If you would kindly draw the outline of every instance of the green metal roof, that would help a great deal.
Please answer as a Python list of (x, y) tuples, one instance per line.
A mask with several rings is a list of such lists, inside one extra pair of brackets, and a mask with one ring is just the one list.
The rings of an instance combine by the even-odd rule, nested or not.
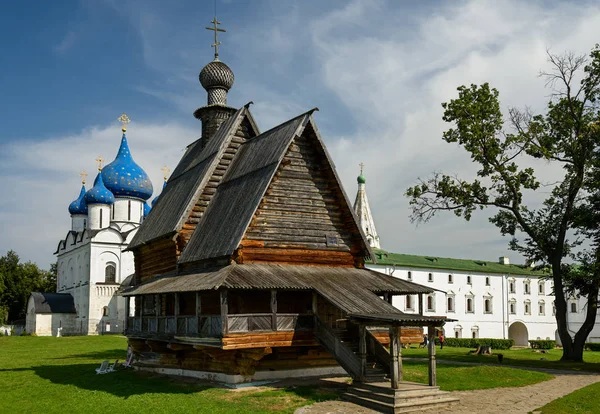
[[(494, 262), (479, 260), (444, 258), (433, 256), (421, 256), (395, 253), (391, 253), (383, 250), (374, 249), (375, 255), (377, 259), (377, 265), (393, 265), (397, 266), (460, 271), (478, 273), (489, 273), (519, 275), (539, 276), (547, 274), (543, 271), (533, 269), (527, 266), (514, 264), (506, 265)], [(370, 264), (374, 264), (370, 261), (366, 262)]]

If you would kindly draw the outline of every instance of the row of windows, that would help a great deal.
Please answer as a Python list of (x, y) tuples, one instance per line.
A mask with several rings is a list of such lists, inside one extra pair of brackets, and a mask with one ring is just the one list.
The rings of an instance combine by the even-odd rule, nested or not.
[[(545, 281), (538, 281), (538, 294), (545, 294)], [(527, 281), (523, 281), (524, 289), (524, 294), (530, 294), (530, 280), (525, 280)], [(516, 293), (516, 285), (514, 280), (509, 282), (509, 293)], [(448, 283), (453, 285), (454, 281), (454, 274), (448, 274)], [(485, 286), (491, 286), (491, 281), (489, 276), (485, 276)], [(434, 273), (428, 273), (428, 282), (434, 282)], [(466, 282), (468, 285), (472, 285), (472, 276), (468, 275), (466, 277)], [(412, 280), (412, 272), (408, 270), (407, 277), (408, 280)]]

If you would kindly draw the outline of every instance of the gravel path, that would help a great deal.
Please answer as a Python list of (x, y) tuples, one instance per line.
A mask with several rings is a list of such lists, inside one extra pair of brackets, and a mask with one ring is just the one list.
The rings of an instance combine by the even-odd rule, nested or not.
[[(565, 371), (546, 370), (540, 369), (539, 370), (555, 375), (554, 379), (536, 384), (522, 387), (514, 387), (467, 391), (456, 391), (451, 393), (460, 398), (460, 405), (443, 410), (444, 414), (449, 413), (484, 413), (488, 414), (523, 413), (528, 413), (554, 400), (586, 386), (600, 381), (600, 374)], [(373, 414), (377, 412), (343, 401), (328, 401), (296, 409), (295, 414), (340, 414), (344, 413)], [(600, 412), (600, 400), (599, 404), (598, 412)]]

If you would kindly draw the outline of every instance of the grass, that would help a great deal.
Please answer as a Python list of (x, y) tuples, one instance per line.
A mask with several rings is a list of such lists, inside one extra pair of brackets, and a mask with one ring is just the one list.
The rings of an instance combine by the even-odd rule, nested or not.
[[(94, 370), (104, 360), (125, 359), (126, 339), (119, 336), (101, 336), (97, 337), (0, 337), (0, 399), (3, 407), (10, 407), (11, 412), (36, 412), (55, 413), (68, 411), (89, 413), (114, 411), (127, 412), (180, 413), (189, 412), (218, 414), (223, 413), (290, 413), (299, 407), (316, 402), (340, 398), (340, 390), (320, 386), (268, 387), (232, 391), (227, 389), (202, 385), (197, 382), (147, 374), (131, 370), (121, 371), (105, 375), (96, 375)], [(550, 374), (493, 366), (466, 366), (439, 364), (438, 369), (438, 384), (445, 390), (464, 390), (528, 385), (552, 378)], [(415, 361), (404, 361), (405, 380), (427, 383), (427, 367), (425, 362)]]
[[(535, 352), (531, 349), (497, 350), (493, 350), (493, 355), (489, 356), (485, 355), (477, 355), (469, 354), (470, 348), (446, 347), (443, 349), (436, 348), (436, 356), (438, 360), (484, 363), (489, 364), (498, 364), (498, 359), (496, 354), (500, 353), (504, 355), (502, 366), (530, 367), (563, 370), (568, 370), (600, 372), (600, 352), (584, 351), (584, 363), (565, 362), (560, 361), (562, 354), (562, 349), (557, 349), (549, 350), (544, 354)], [(427, 349), (410, 348), (401, 350), (403, 357), (427, 358)]]
[(597, 396), (600, 394), (600, 382), (585, 387), (558, 399), (534, 411), (544, 414), (580, 413), (598, 413), (599, 407)]

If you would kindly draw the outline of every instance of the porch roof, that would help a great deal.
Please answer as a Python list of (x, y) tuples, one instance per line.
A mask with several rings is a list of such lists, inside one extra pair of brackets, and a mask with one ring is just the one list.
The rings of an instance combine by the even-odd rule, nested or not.
[(207, 268), (190, 274), (179, 275), (169, 274), (123, 291), (122, 295), (129, 296), (162, 293), (168, 293), (198, 291), (218, 289), (222, 287), (234, 289), (289, 289), (308, 290), (320, 287), (325, 290), (345, 288), (364, 290), (377, 294), (382, 294), (387, 292), (395, 294), (423, 294), (432, 293), (434, 289), (367, 269), (321, 267), (323, 266), (303, 266), (271, 264), (233, 264), (228, 266)]
[(401, 312), (399, 313), (381, 314), (350, 314), (349, 319), (356, 322), (365, 324), (390, 325), (400, 325), (406, 323), (419, 326), (424, 326), (433, 324), (438, 325), (447, 322), (454, 322), (455, 320), (440, 316), (427, 316), (415, 314), (409, 314)]

